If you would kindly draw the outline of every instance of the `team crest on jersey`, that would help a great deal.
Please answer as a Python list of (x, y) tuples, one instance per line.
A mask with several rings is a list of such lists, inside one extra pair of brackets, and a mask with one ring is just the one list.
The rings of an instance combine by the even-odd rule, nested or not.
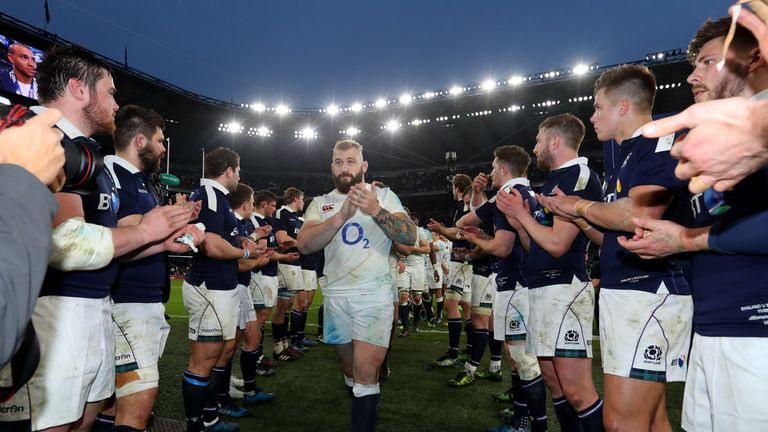
[(649, 345), (644, 352), (644, 357), (647, 363), (660, 364), (660, 360), (662, 356), (663, 352), (662, 348), (657, 345)]
[(332, 204), (327, 204), (329, 205), (324, 205), (322, 208), (322, 212), (324, 213), (332, 211), (334, 209), (334, 205)]

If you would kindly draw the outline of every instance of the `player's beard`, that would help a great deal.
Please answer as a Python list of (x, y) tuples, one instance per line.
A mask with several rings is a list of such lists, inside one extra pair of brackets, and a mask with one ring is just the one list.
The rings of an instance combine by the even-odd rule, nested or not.
[[(110, 135), (114, 133), (116, 128), (114, 118), (114, 112), (107, 110), (101, 110), (96, 100), (96, 96), (92, 96), (88, 104), (83, 109), (83, 115), (85, 119), (92, 128), (92, 135)], [(93, 94), (96, 91), (92, 91)]]
[(712, 91), (713, 100), (717, 100), (722, 99), (739, 96), (745, 88), (746, 83), (744, 79), (740, 78), (732, 73), (724, 72), (724, 75)]
[[(341, 173), (337, 176), (333, 175), (333, 179), (336, 190), (343, 194), (347, 194), (353, 185), (357, 184), (362, 182), (364, 173), (361, 167), (360, 172), (353, 174), (346, 172)], [(341, 178), (343, 176), (351, 176), (351, 180), (345, 180)]]
[(544, 171), (548, 171), (552, 170), (554, 163), (554, 159), (549, 151), (550, 150), (542, 150), (536, 157), (536, 163), (538, 168)]
[(145, 147), (144, 149), (140, 151), (138, 155), (140, 162), (142, 171), (148, 173), (160, 173), (160, 163), (163, 156), (154, 154), (149, 147)]

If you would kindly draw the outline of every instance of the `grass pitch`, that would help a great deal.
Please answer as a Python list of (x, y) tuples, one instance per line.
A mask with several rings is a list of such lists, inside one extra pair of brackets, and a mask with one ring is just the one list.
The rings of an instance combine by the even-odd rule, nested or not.
[[(422, 322), (423, 331), (404, 338), (396, 338), (390, 356), (393, 377), (382, 384), (382, 399), (379, 414), (378, 431), (463, 431), (467, 432), (480, 431), (499, 424), (498, 412), (508, 406), (492, 401), (491, 395), (505, 390), (510, 384), (509, 375), (500, 383), (477, 380), (470, 386), (457, 389), (449, 388), (446, 382), (462, 369), (429, 370), (428, 364), (447, 349), (447, 330), (442, 327), (430, 330)], [(272, 431), (346, 431), (350, 429), (350, 416), (351, 398), (346, 390), (332, 345), (319, 345), (298, 361), (279, 364), (274, 377), (257, 377), (257, 385), (276, 394), (275, 401), (249, 408), (253, 417), (237, 420), (243, 431), (267, 432)], [(180, 386), (188, 355), (187, 320), (181, 297), (181, 281), (173, 281), (171, 298), (165, 308), (171, 317), (171, 331), (160, 366), (161, 379), (158, 399), (154, 411), (157, 416), (183, 420), (184, 416)], [(668, 410), (673, 429), (680, 430), (683, 383), (669, 385), (668, 396)], [(318, 291), (308, 317), (307, 336), (316, 336), (317, 309), (322, 300)], [(598, 390), (602, 393), (602, 379), (599, 344), (595, 342), (593, 372)], [(548, 410), (550, 431), (560, 431), (550, 402)], [(265, 350), (271, 355), (271, 328), (267, 324)], [(237, 352), (234, 375), (240, 376)], [(487, 366), (488, 354), (480, 368)]]

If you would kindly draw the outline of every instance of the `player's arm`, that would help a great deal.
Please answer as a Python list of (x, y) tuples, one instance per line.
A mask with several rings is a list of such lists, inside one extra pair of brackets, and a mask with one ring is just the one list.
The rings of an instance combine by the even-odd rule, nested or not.
[(599, 247), (601, 247), (603, 243), (604, 234), (599, 230), (594, 228), (590, 223), (585, 220), (581, 218), (573, 219), (573, 222), (585, 234), (590, 241)]
[(252, 254), (257, 254), (255, 243), (251, 242), (244, 243), (245, 248), (240, 248), (236, 247), (216, 233), (210, 232), (206, 232), (204, 241), (200, 244), (200, 252), (210, 258), (219, 260), (246, 259)]
[(427, 240), (420, 240), (418, 246), (412, 246), (400, 243), (393, 243), (397, 251), (404, 256), (408, 256), (414, 254), (428, 254), (430, 248), (429, 244)]
[(513, 249), (516, 235), (515, 232), (506, 230), (497, 230), (494, 236), (492, 237), (478, 233), (474, 231), (464, 231), (467, 240), (481, 248), (486, 252), (497, 257), (504, 258), (508, 256)]
[(110, 228), (88, 223), (81, 223), (74, 227), (75, 221), (84, 219), (84, 213), (81, 196), (70, 193), (56, 193), (55, 198), (59, 206), (59, 210), (53, 220), (54, 236), (54, 255), (57, 249), (69, 248), (75, 243), (80, 255), (87, 256), (101, 255), (106, 265), (112, 258), (124, 255), (146, 244), (164, 239), (187, 224), (192, 214), (189, 208), (178, 206), (165, 206), (156, 208), (140, 218), (140, 223), (133, 226)]
[(404, 245), (415, 244), (417, 237), (417, 230), (415, 225), (411, 219), (404, 213), (391, 213), (379, 205), (380, 210), (372, 217), (377, 224), (384, 232), (387, 237), (395, 243)]

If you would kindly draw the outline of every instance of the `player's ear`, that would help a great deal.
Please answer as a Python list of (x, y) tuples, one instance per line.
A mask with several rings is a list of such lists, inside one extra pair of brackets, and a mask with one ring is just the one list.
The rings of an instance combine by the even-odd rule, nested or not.
[(368, 166), (368, 161), (363, 161), (362, 166), (363, 171), (364, 173), (367, 172)]

